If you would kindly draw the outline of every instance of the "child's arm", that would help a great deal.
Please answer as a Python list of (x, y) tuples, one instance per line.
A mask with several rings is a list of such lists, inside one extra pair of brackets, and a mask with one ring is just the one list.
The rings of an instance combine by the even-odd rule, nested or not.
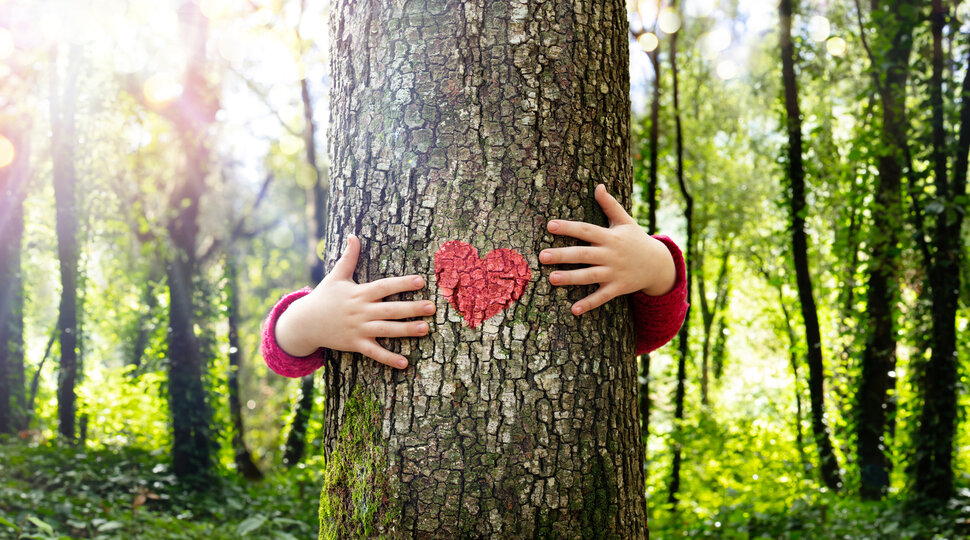
[(361, 353), (383, 364), (402, 369), (407, 367), (407, 360), (404, 356), (390, 352), (377, 343), (376, 337), (388, 338), (427, 335), (430, 326), (424, 321), (400, 321), (396, 320), (431, 315), (435, 310), (435, 304), (427, 300), (384, 302), (382, 298), (403, 292), (418, 290), (424, 287), (424, 279), (415, 275), (381, 279), (370, 283), (358, 284), (352, 279), (360, 251), (360, 241), (354, 236), (349, 236), (344, 252), (332, 270), (313, 290), (306, 289), (286, 295), (272, 310), (264, 325), (262, 348), (264, 358), (271, 369), (282, 375), (297, 377), (308, 374), (322, 365), (321, 348)]
[(608, 218), (611, 226), (606, 228), (579, 221), (553, 220), (548, 223), (548, 230), (554, 234), (570, 236), (587, 242), (591, 245), (547, 249), (540, 252), (540, 262), (546, 264), (586, 264), (590, 267), (567, 271), (555, 271), (550, 276), (550, 282), (555, 285), (581, 285), (600, 284), (599, 289), (571, 306), (572, 313), (577, 316), (594, 309), (618, 296), (633, 293), (633, 304), (637, 330), (637, 353), (649, 352), (669, 341), (681, 326), (687, 311), (686, 292), (686, 276), (683, 257), (678, 247), (665, 236), (651, 237), (639, 225), (607, 191), (602, 184), (595, 189), (595, 197)]

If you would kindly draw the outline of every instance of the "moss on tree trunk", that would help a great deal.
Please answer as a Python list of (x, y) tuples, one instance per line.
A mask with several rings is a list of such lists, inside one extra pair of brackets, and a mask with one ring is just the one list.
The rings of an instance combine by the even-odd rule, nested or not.
[[(331, 268), (348, 234), (357, 234), (363, 242), (356, 279), (363, 281), (417, 272), (426, 278), (429, 286), (414, 297), (430, 297), (438, 306), (429, 337), (385, 343), (410, 359), (411, 368), (399, 372), (352, 354), (332, 355), (325, 369), (327, 479), (321, 502), (321, 536), (348, 537), (377, 534), (395, 537), (557, 536), (635, 538), (647, 535), (632, 318), (623, 297), (577, 319), (569, 305), (590, 293), (593, 287), (553, 288), (537, 258), (541, 248), (576, 244), (547, 234), (544, 224), (553, 217), (607, 224), (592, 195), (600, 181), (625, 204), (630, 198), (628, 32), (625, 4), (619, 1), (358, 2), (346, 0), (333, 3), (331, 26), (331, 200), (327, 263)], [(474, 330), (442, 297), (434, 277), (434, 253), (449, 239), (471, 243), (483, 257), (496, 248), (514, 249), (527, 260), (533, 275), (521, 298)]]

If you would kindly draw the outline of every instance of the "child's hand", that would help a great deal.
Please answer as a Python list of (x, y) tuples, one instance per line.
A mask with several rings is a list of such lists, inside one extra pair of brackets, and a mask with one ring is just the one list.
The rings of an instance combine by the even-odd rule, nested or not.
[(350, 235), (344, 252), (330, 273), (307, 295), (295, 301), (280, 315), (275, 328), (277, 342), (284, 351), (293, 356), (307, 356), (321, 347), (350, 352), (358, 352), (386, 365), (402, 369), (408, 366), (407, 360), (404, 356), (390, 352), (377, 343), (376, 337), (388, 338), (427, 335), (430, 326), (424, 321), (393, 321), (399, 319), (427, 316), (435, 312), (435, 303), (426, 300), (382, 302), (382, 298), (402, 292), (418, 290), (424, 287), (424, 279), (415, 275), (380, 279), (370, 283), (358, 284), (352, 279), (360, 251), (360, 240)]
[(664, 295), (672, 289), (676, 280), (676, 271), (672, 256), (666, 246), (646, 233), (639, 225), (606, 190), (603, 184), (596, 186), (595, 197), (610, 221), (610, 228), (604, 228), (580, 221), (553, 220), (548, 223), (548, 230), (553, 234), (570, 236), (590, 243), (590, 246), (575, 246), (542, 250), (539, 256), (540, 262), (546, 264), (587, 264), (591, 267), (568, 271), (556, 271), (549, 276), (552, 285), (576, 285), (601, 284), (597, 291), (572, 305), (571, 312), (577, 316), (594, 309), (620, 295), (641, 291), (650, 296)]

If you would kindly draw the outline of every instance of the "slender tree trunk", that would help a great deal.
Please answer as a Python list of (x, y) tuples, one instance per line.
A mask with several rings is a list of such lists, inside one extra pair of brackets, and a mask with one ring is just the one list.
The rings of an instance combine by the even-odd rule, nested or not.
[(842, 483), (838, 465), (825, 419), (824, 406), (824, 370), (820, 330), (809, 269), (807, 240), (804, 228), (806, 212), (804, 172), (802, 162), (801, 117), (798, 102), (798, 93), (794, 67), (794, 49), (791, 37), (792, 0), (781, 0), (779, 11), (781, 25), (780, 42), (783, 70), (783, 80), (789, 144), (787, 160), (791, 207), (793, 256), (802, 314), (806, 332), (810, 395), (813, 432), (819, 455), (821, 476), (828, 489), (839, 491)]
[(61, 356), (57, 394), (59, 435), (69, 441), (74, 441), (76, 437), (75, 429), (76, 403), (75, 387), (77, 378), (78, 314), (77, 284), (78, 280), (78, 222), (76, 196), (75, 148), (76, 136), (75, 112), (77, 97), (77, 79), (79, 71), (80, 48), (71, 44), (62, 88), (59, 73), (57, 46), (52, 49), (50, 79), (51, 138), (58, 252), (61, 282), (61, 296), (59, 308), (60, 348)]
[(807, 464), (808, 460), (805, 453), (804, 444), (804, 439), (802, 427), (802, 404), (799, 378), (796, 340), (794, 331), (791, 324), (792, 317), (786, 306), (785, 301), (781, 287), (777, 287), (777, 291), (779, 300), (779, 304), (782, 310), (788, 340), (789, 358), (793, 376), (793, 386), (796, 408), (795, 429), (796, 427), (796, 444), (803, 464)]
[[(687, 298), (691, 299), (691, 278), (693, 274), (693, 212), (694, 202), (686, 184), (683, 165), (683, 142), (679, 96), (679, 89), (677, 57), (677, 47), (678, 32), (671, 35), (670, 48), (670, 59), (672, 78), (672, 90), (675, 124), (676, 175), (685, 206), (684, 212), (686, 233), (685, 260), (687, 267)], [(680, 472), (682, 459), (681, 438), (684, 413), (686, 386), (686, 366), (689, 355), (689, 326), (690, 310), (689, 307), (684, 322), (678, 334), (679, 351), (677, 375), (677, 384), (675, 392), (675, 412), (671, 479), (668, 490), (668, 501), (676, 506), (680, 485)], [(672, 3), (670, 8), (675, 8), (676, 3)]]
[(970, 75), (965, 75), (961, 88), (960, 117), (952, 181), (948, 181), (945, 126), (943, 117), (941, 37), (945, 23), (946, 12), (939, 0), (934, 0), (932, 20), (934, 44), (933, 73), (930, 85), (933, 129), (933, 156), (936, 196), (943, 209), (937, 213), (933, 241), (935, 249), (929, 275), (932, 301), (932, 353), (923, 378), (922, 394), (924, 405), (920, 418), (915, 465), (915, 493), (922, 501), (943, 502), (953, 496), (953, 458), (959, 385), (958, 379), (959, 361), (956, 346), (956, 315), (959, 305), (963, 248), (961, 244), (965, 207), (959, 208), (960, 200), (966, 197), (966, 190), (970, 144)]
[(263, 478), (263, 474), (255, 463), (244, 439), (245, 429), (242, 413), (239, 385), (239, 374), (242, 362), (242, 350), (238, 339), (239, 315), (238, 290), (238, 275), (234, 250), (231, 242), (226, 254), (226, 285), (228, 312), (229, 371), (227, 380), (229, 396), (230, 417), (233, 425), (232, 443), (236, 468), (244, 478), (258, 480)]
[[(301, 81), (301, 93), (304, 115), (304, 141), (307, 164), (314, 170), (315, 182), (307, 190), (307, 200), (306, 209), (308, 236), (308, 256), (310, 263), (310, 283), (315, 286), (323, 279), (325, 271), (323, 260), (318, 254), (318, 244), (326, 236), (327, 208), (327, 201), (329, 189), (328, 179), (319, 166), (316, 153), (316, 123), (314, 119), (314, 109), (307, 81), (304, 77)], [(300, 462), (305, 452), (306, 440), (306, 432), (314, 400), (314, 373), (301, 378), (300, 395), (285, 446), (283, 463), (290, 468)]]
[(156, 284), (161, 278), (161, 270), (157, 264), (150, 263), (151, 264), (147, 281), (144, 285), (144, 293), (143, 297), (144, 309), (144, 313), (139, 317), (136, 336), (132, 348), (129, 364), (140, 368), (144, 355), (145, 349), (152, 334), (152, 329), (149, 324), (153, 317), (157, 304), (155, 289)]
[(879, 499), (887, 493), (892, 465), (888, 452), (887, 412), (893, 409), (895, 378), (890, 375), (896, 364), (896, 342), (899, 238), (897, 221), (902, 212), (901, 190), (904, 168), (907, 125), (905, 102), (913, 28), (916, 24), (917, 4), (911, 1), (894, 3), (892, 9), (882, 11), (873, 0), (873, 16), (879, 30), (876, 35), (877, 55), (880, 67), (872, 66), (877, 78), (882, 107), (882, 122), (877, 163), (879, 171), (871, 213), (872, 217), (866, 314), (868, 318), (865, 347), (862, 358), (860, 383), (857, 398), (857, 448), (860, 473), (860, 494), (863, 499)]
[[(620, 299), (577, 318), (568, 309), (593, 288), (553, 289), (536, 256), (542, 248), (576, 243), (544, 232), (551, 217), (606, 223), (592, 196), (599, 181), (626, 203), (630, 198), (628, 26), (624, 1), (434, 2), (390, 4), (341, 0), (332, 7), (331, 223), (328, 229), (328, 263), (333, 264), (347, 234), (357, 233), (363, 245), (356, 279), (363, 281), (416, 272), (428, 278), (428, 288), (413, 297), (430, 297), (439, 304), (429, 337), (385, 343), (410, 358), (410, 368), (398, 372), (352, 354), (332, 355), (325, 369), (327, 396), (325, 437), (327, 462), (321, 504), (322, 536), (329, 538), (386, 534), (405, 537), (568, 537), (643, 538), (647, 534), (633, 332), (628, 301)], [(435, 279), (435, 255), (443, 243), (454, 240), (472, 244), (482, 257), (499, 247), (520, 253), (528, 267), (488, 265), (527, 280), (521, 297), (474, 329), (444, 298), (444, 285)], [(483, 283), (470, 272), (455, 288), (470, 292)], [(492, 294), (498, 295), (510, 278), (493, 282)]]
[(210, 426), (211, 415), (203, 382), (205, 363), (199, 340), (195, 333), (195, 281), (198, 270), (196, 251), (200, 199), (205, 189), (205, 178), (208, 173), (207, 131), (219, 106), (205, 78), (205, 55), (207, 32), (205, 19), (194, 2), (186, 1), (180, 7), (180, 18), (187, 38), (190, 55), (183, 82), (184, 91), (174, 108), (167, 110), (167, 116), (177, 128), (185, 156), (185, 165), (181, 180), (170, 196), (170, 207), (176, 215), (166, 224), (172, 247), (166, 263), (170, 307), (168, 346), (169, 350), (169, 403), (173, 420), (173, 470), (179, 478), (204, 477), (211, 470), (213, 445)]
[(21, 255), (24, 226), (23, 204), (29, 179), (29, 134), (28, 125), (9, 122), (0, 132), (14, 146), (15, 154), (13, 162), (0, 169), (0, 434), (7, 434), (26, 429), (27, 416), (24, 365), (23, 318), (24, 297), (21, 262)]
[(725, 249), (721, 257), (715, 288), (715, 297), (712, 303), (707, 300), (706, 282), (703, 269), (703, 258), (700, 253), (696, 256), (698, 263), (696, 267), (700, 269), (696, 274), (694, 278), (698, 286), (698, 293), (703, 330), (702, 347), (701, 392), (701, 402), (704, 407), (709, 406), (709, 384), (711, 365), (712, 346), (716, 343), (713, 333), (716, 321), (726, 300), (729, 259), (731, 253), (730, 249)]

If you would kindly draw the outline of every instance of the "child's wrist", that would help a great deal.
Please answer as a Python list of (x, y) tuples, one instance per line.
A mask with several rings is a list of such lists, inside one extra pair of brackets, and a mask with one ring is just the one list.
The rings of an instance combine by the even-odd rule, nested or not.
[(275, 330), (275, 335), (277, 343), (286, 354), (296, 357), (304, 357), (313, 354), (320, 347), (312, 342), (312, 335), (303, 333), (304, 325), (298, 323), (303, 317), (300, 313), (305, 297), (293, 301), (281, 314), (276, 321)]
[(676, 267), (671, 253), (668, 247), (662, 242), (650, 236), (650, 243), (652, 254), (651, 259), (655, 262), (652, 267), (648, 272), (648, 277), (647, 282), (640, 291), (648, 296), (662, 296), (669, 293), (674, 287), (676, 283)]

